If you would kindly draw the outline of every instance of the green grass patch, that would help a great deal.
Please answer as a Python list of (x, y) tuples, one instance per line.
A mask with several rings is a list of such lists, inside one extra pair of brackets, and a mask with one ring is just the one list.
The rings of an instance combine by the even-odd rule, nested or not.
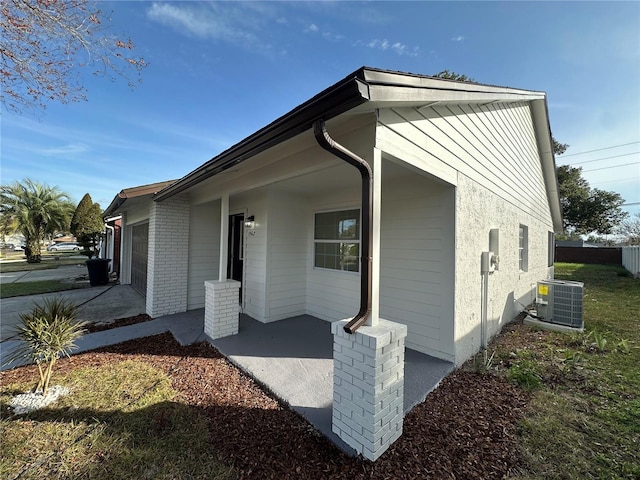
[(204, 479), (233, 479), (233, 471), (218, 461), (208, 442), (209, 436), (206, 417), (177, 399), (169, 377), (160, 371), (142, 362), (124, 361), (106, 366), (78, 369), (67, 375), (55, 378), (52, 383), (70, 387), (71, 393), (46, 409), (20, 416), (7, 416), (8, 404), (12, 395), (28, 389), (31, 385), (3, 385), (0, 395), (0, 407), (3, 413), (0, 425), (0, 478), (21, 478), (30, 479), (107, 478), (130, 479), (170, 479), (181, 478)]
[[(9, 273), (25, 271), (45, 270), (58, 268), (59, 266), (84, 264), (86, 260), (72, 257), (73, 254), (59, 254), (55, 256), (49, 255), (43, 255), (41, 263), (28, 264), (25, 260), (6, 262), (0, 263), (0, 271), (4, 273)], [(58, 256), (58, 260), (54, 259)]]
[(40, 280), (42, 281), (37, 281), (10, 283), (5, 283), (0, 286), (0, 298), (7, 298), (19, 296), (32, 295), (56, 292), (86, 287), (86, 285), (82, 285), (56, 280)]
[[(640, 457), (638, 453), (640, 442), (640, 281), (627, 276), (621, 267), (606, 265), (556, 264), (554, 276), (558, 279), (580, 281), (585, 283), (584, 306), (585, 333), (577, 335), (537, 332), (537, 341), (529, 346), (526, 356), (511, 353), (513, 364), (507, 374), (513, 376), (513, 369), (525, 379), (531, 378), (531, 371), (541, 372), (541, 386), (534, 391), (529, 414), (523, 423), (521, 431), (522, 451), (524, 466), (518, 476), (529, 478), (561, 479), (568, 478), (640, 478)], [(500, 358), (508, 358), (509, 352), (499, 352)], [(517, 365), (523, 365), (528, 368), (518, 370)], [(532, 361), (537, 362), (537, 367), (530, 366)]]

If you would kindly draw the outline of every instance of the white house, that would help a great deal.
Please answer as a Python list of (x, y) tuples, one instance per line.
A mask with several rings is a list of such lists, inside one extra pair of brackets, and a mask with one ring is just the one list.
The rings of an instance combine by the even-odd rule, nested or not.
[[(380, 329), (388, 329), (387, 340), (439, 358), (461, 364), (533, 300), (535, 281), (553, 277), (553, 236), (562, 226), (545, 93), (540, 92), (461, 82), (363, 67), (160, 191), (128, 201), (114, 201), (105, 215), (123, 215), (121, 282), (132, 282), (131, 252), (148, 251), (146, 278), (147, 313), (153, 317), (205, 307), (206, 332), (213, 337), (237, 332), (237, 308), (227, 309), (228, 299), (256, 320), (268, 323), (306, 313), (328, 321), (346, 320), (348, 333), (335, 327), (336, 341), (381, 345)], [(371, 447), (358, 443), (366, 457), (374, 459), (381, 453), (380, 441), (391, 443), (394, 436), (373, 433)], [(136, 245), (135, 229), (148, 231), (148, 237), (139, 237), (148, 249)]]

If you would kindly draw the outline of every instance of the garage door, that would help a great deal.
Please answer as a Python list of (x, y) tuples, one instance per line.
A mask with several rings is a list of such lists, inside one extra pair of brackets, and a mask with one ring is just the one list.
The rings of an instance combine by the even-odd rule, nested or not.
[(132, 255), (131, 278), (131, 284), (134, 289), (146, 297), (147, 283), (148, 246), (148, 223), (132, 227)]

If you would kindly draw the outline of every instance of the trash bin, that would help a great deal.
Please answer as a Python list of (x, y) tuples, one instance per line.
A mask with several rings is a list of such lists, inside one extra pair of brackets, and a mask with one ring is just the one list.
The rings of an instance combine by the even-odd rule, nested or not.
[(107, 285), (109, 278), (109, 265), (110, 259), (96, 258), (98, 259), (90, 259), (86, 261), (86, 263), (88, 270), (89, 281), (91, 286)]

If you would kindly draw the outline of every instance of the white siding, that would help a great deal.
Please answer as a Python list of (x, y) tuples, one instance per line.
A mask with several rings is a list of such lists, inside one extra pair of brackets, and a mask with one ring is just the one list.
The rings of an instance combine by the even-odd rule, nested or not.
[(310, 240), (307, 235), (307, 230), (300, 227), (306, 217), (307, 209), (304, 197), (271, 190), (269, 194), (269, 220), (267, 260), (268, 269), (266, 315), (266, 321), (274, 321), (306, 313), (306, 284), (307, 262)]
[(244, 252), (244, 276), (242, 284), (242, 291), (244, 312), (257, 320), (264, 322), (266, 318), (265, 312), (266, 290), (267, 231), (269, 224), (267, 205), (267, 193), (261, 189), (236, 195), (230, 197), (230, 214), (243, 212), (248, 216), (254, 215), (255, 219), (255, 229), (245, 229), (244, 234), (245, 247)]
[[(380, 112), (377, 146), (385, 152), (456, 186), (455, 203), (455, 317), (454, 334), (456, 363), (461, 364), (480, 347), (481, 288), (480, 261), (481, 252), (488, 250), (489, 229), (498, 228), (500, 232), (500, 270), (489, 277), (489, 335), (494, 334), (532, 299), (533, 286), (537, 280), (547, 278), (553, 273), (547, 266), (547, 234), (553, 229), (530, 107), (525, 103), (481, 105), (445, 105), (417, 110), (410, 108), (387, 109)], [(529, 272), (518, 272), (518, 228), (520, 224), (528, 226), (529, 236)], [(433, 294), (424, 290), (425, 298)]]
[(382, 194), (381, 250), (380, 303), (380, 317), (404, 324), (408, 326), (407, 347), (447, 360), (453, 360), (453, 315), (454, 311), (453, 292), (454, 285), (453, 280), (454, 256), (453, 248), (454, 202), (454, 189), (408, 171), (404, 176), (383, 182)]
[(549, 209), (535, 134), (533, 130), (531, 111), (527, 103), (516, 104), (464, 105), (438, 106), (419, 110), (407, 108), (381, 110), (379, 118), (380, 125), (378, 141), (380, 148), (404, 160), (401, 152), (411, 150), (418, 159), (413, 161), (416, 166), (453, 184), (452, 171), (456, 171), (481, 185), (514, 207), (544, 223), (549, 219)]
[(310, 201), (307, 219), (309, 243), (307, 285), (307, 312), (311, 315), (329, 321), (335, 321), (353, 317), (359, 311), (360, 297), (360, 273), (355, 273), (315, 268), (313, 258), (314, 212), (360, 208), (361, 183), (354, 183), (354, 187), (347, 190), (333, 191), (314, 198)]
[(192, 206), (190, 210), (189, 262), (187, 310), (205, 307), (205, 289), (204, 282), (208, 280), (217, 280), (219, 273), (220, 231), (220, 200), (201, 205)]

